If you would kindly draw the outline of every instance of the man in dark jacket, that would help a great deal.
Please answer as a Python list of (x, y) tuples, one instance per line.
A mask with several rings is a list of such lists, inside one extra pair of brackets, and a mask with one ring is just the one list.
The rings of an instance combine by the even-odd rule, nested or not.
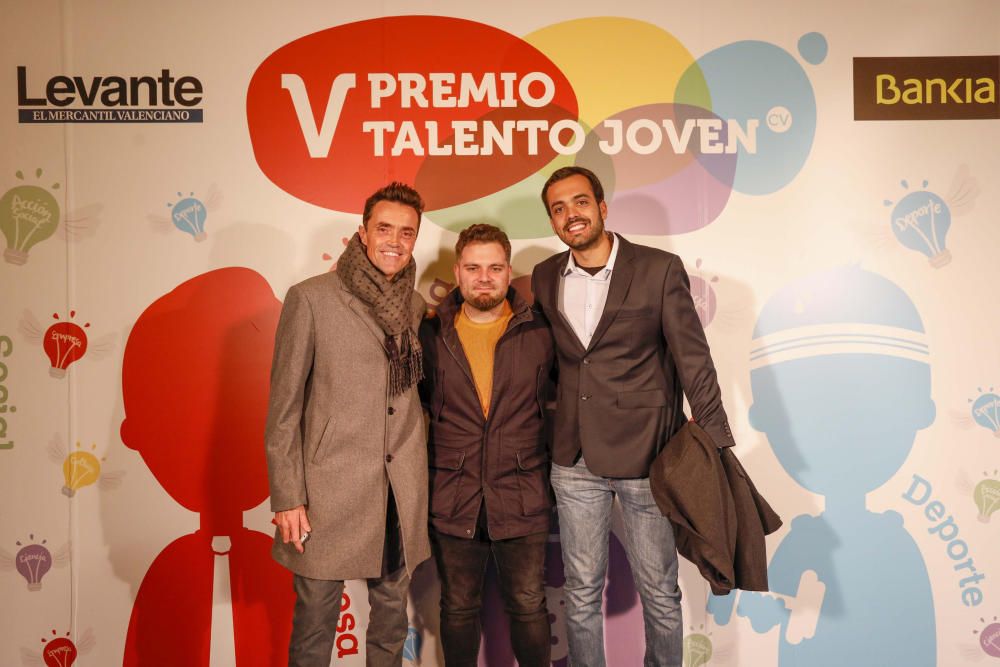
[(420, 329), (426, 370), (420, 393), (430, 414), (429, 441), (431, 540), (441, 582), (441, 637), (447, 667), (475, 667), (480, 641), (480, 611), (484, 574), (490, 554), (496, 559), (505, 606), (510, 620), (512, 648), (522, 667), (547, 667), (550, 663), (550, 627), (544, 592), (543, 568), (551, 505), (548, 483), (548, 456), (544, 434), (544, 398), (554, 357), (553, 341), (547, 324), (511, 286), (510, 242), (502, 230), (482, 223), (463, 230), (456, 245), (455, 278), (457, 285)]
[(643, 607), (646, 646), (645, 665), (680, 667), (682, 660), (682, 625), (675, 542), (671, 523), (659, 512), (650, 489), (649, 469), (659, 450), (684, 423), (683, 396), (687, 395), (694, 417), (718, 448), (733, 444), (710, 351), (690, 293), (688, 277), (679, 256), (633, 243), (603, 229), (608, 210), (600, 180), (589, 170), (575, 166), (556, 170), (546, 183), (541, 194), (554, 232), (570, 249), (536, 265), (531, 281), (536, 302), (550, 321), (558, 352), (559, 380), (551, 480), (557, 500), (563, 556), (569, 657), (571, 664), (589, 667), (604, 666), (602, 599), (608, 560), (609, 521), (613, 499), (620, 501), (625, 527), (625, 547)]

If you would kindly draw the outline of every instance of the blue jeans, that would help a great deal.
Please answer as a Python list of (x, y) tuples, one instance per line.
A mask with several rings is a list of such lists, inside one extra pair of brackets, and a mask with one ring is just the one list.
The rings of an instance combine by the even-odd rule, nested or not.
[(551, 481), (557, 501), (565, 580), (564, 590), (570, 664), (574, 667), (605, 667), (602, 602), (607, 568), (611, 511), (614, 498), (618, 498), (623, 511), (626, 553), (642, 604), (646, 645), (644, 665), (648, 667), (681, 667), (683, 632), (680, 606), (681, 594), (677, 584), (678, 563), (672, 525), (660, 512), (652, 496), (648, 479), (613, 479), (600, 477), (589, 472), (582, 457), (574, 467), (565, 467), (552, 463)]

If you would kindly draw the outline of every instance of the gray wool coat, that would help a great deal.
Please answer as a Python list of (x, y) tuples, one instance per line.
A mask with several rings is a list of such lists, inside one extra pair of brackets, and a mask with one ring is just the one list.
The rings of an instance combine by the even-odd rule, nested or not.
[[(431, 555), (427, 532), (428, 490), (425, 424), (416, 386), (391, 399), (388, 393), (389, 364), (383, 346), (385, 336), (365, 304), (348, 291), (336, 273), (326, 273), (297, 284), (288, 291), (278, 326), (272, 370), (270, 400), (265, 437), (272, 511), (281, 511), (305, 504), (312, 532), (301, 555), (289, 544), (283, 544), (277, 529), (272, 553), (276, 561), (299, 575), (314, 579), (335, 580), (369, 579), (381, 576), (388, 490), (390, 481), (399, 513), (405, 563), (408, 573)], [(417, 292), (412, 293), (413, 331), (418, 329), (426, 304)]]

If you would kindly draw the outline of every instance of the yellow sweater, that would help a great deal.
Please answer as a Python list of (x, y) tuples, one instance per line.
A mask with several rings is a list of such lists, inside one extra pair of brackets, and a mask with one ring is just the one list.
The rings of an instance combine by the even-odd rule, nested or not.
[(497, 320), (487, 323), (475, 323), (467, 317), (463, 307), (459, 312), (455, 322), (456, 330), (472, 371), (474, 381), (484, 416), (488, 416), (492, 393), (494, 354), (496, 343), (506, 330), (513, 313), (508, 302), (504, 301), (502, 314)]

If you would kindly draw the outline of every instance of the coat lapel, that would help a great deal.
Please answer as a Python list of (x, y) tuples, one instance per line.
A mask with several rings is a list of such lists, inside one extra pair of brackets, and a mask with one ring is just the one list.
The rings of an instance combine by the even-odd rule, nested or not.
[(385, 333), (377, 323), (371, 314), (370, 309), (366, 304), (354, 296), (342, 282), (341, 287), (343, 292), (343, 296), (347, 301), (350, 308), (358, 317), (374, 337), (379, 347), (385, 350)]
[(635, 253), (632, 245), (619, 235), (618, 237), (619, 247), (611, 277), (611, 282), (603, 313), (594, 332), (587, 350), (592, 350), (609, 328), (625, 300), (634, 275), (634, 268), (633, 261)]
[[(553, 271), (549, 278), (548, 302), (555, 315), (549, 320), (552, 327), (558, 324), (565, 333), (565, 337), (573, 342), (578, 353), (585, 352), (584, 348), (572, 326), (560, 307), (560, 290), (562, 285), (563, 275), (569, 262), (569, 250), (561, 255), (559, 260), (553, 264)], [(558, 322), (554, 322), (555, 318), (558, 318)]]
[(569, 253), (568, 251), (561, 254), (559, 261), (553, 262), (551, 274), (548, 277), (548, 302), (551, 306), (552, 310), (559, 311), (559, 292), (563, 273), (568, 263)]

